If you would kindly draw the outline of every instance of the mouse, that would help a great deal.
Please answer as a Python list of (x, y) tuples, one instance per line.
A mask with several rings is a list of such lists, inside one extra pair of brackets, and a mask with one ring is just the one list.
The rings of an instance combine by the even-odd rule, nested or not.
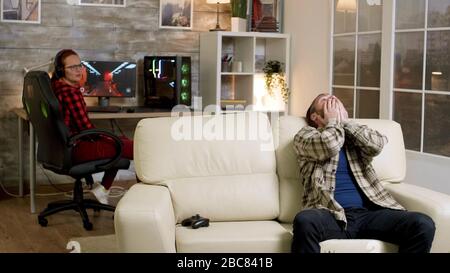
[(128, 113), (134, 113), (135, 111), (135, 109), (131, 108), (129, 108), (125, 111)]

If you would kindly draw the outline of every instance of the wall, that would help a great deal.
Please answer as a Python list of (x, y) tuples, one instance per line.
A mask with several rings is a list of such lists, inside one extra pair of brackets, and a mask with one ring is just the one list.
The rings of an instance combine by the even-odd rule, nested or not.
[[(143, 55), (170, 55), (177, 54), (191, 57), (193, 62), (192, 75), (193, 95), (198, 95), (199, 38), (199, 33), (215, 27), (216, 21), (216, 5), (206, 4), (206, 0), (194, 0), (193, 31), (159, 29), (159, 0), (127, 0), (127, 7), (102, 7), (69, 5), (68, 3), (77, 1), (55, 0), (42, 0), (41, 17), (41, 24), (0, 23), (0, 169), (0, 179), (8, 184), (17, 183), (18, 176), (17, 155), (17, 120), (10, 110), (15, 107), (21, 107), (21, 99), (23, 80), (23, 67), (30, 67), (46, 63), (62, 48), (73, 48), (80, 54), (81, 58), (103, 60), (132, 60), (138, 62), (138, 69), (142, 67)], [(222, 28), (230, 29), (229, 5), (220, 5), (221, 14), (220, 21)], [(121, 99), (115, 99), (110, 103), (115, 104), (123, 103), (130, 105), (143, 103), (139, 100)], [(138, 94), (143, 94), (143, 72), (139, 69), (138, 82)], [(44, 179), (38, 168), (38, 181)], [(88, 104), (95, 103), (95, 100), (89, 100)]]
[(407, 151), (407, 172), (405, 180), (409, 183), (420, 186), (432, 189), (450, 195), (450, 158), (446, 158), (434, 156), (426, 155), (415, 152), (411, 152)]
[[(320, 93), (328, 90), (331, 60), (330, 46), (331, 18), (331, 0), (285, 0), (285, 31), (291, 34), (292, 40), (291, 51), (291, 90), (290, 113), (293, 115), (304, 116), (307, 109), (312, 99)], [(450, 194), (450, 185), (449, 181), (450, 175), (450, 159), (420, 154), (412, 152), (407, 152), (407, 169), (406, 182), (448, 194)]]
[(291, 34), (291, 74), (290, 81), (291, 87), (290, 110), (290, 114), (300, 116), (305, 116), (306, 111), (313, 99), (319, 94), (329, 91), (330, 43), (330, 34), (331, 14), (330, 10), (331, 0), (285, 0), (284, 21), (284, 31)]

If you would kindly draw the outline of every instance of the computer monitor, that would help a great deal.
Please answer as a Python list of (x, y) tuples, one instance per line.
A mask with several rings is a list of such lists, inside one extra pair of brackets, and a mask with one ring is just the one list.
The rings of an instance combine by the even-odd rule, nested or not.
[(82, 83), (82, 94), (87, 97), (99, 97), (99, 106), (109, 106), (109, 97), (134, 97), (136, 94), (136, 62), (114, 61), (87, 61), (85, 60), (81, 62), (86, 69), (86, 76)]

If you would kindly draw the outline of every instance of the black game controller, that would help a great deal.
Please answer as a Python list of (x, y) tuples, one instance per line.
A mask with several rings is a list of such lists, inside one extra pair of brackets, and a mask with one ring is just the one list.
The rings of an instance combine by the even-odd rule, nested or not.
[(202, 227), (208, 227), (209, 225), (209, 219), (203, 217), (198, 214), (195, 215), (182, 221), (182, 226), (190, 226), (194, 229), (196, 229)]

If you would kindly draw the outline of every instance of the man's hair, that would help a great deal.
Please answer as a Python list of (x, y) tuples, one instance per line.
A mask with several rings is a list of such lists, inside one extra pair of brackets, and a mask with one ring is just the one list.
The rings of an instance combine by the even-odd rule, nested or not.
[(325, 93), (321, 93), (313, 100), (310, 106), (307, 111), (306, 116), (306, 120), (308, 125), (312, 127), (316, 128), (319, 126), (311, 119), (311, 115), (316, 112), (316, 110), (315, 106), (317, 101), (323, 96), (329, 95)]

